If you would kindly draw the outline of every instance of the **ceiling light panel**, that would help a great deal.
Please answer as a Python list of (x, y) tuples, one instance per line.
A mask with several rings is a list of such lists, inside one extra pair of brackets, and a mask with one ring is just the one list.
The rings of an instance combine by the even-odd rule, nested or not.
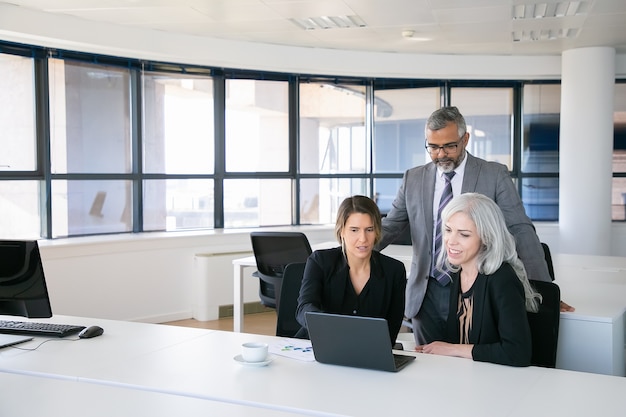
[(367, 25), (359, 16), (353, 15), (345, 15), (343, 16), (320, 16), (304, 18), (294, 18), (288, 19), (294, 24), (304, 30), (327, 29), (350, 28), (366, 27)]
[(546, 3), (539, 3), (541, 4), (536, 4), (534, 8), (534, 18), (542, 18), (546, 17), (547, 5)]
[(515, 42), (525, 42), (546, 41), (550, 41), (560, 39), (573, 39), (577, 37), (579, 32), (578, 28), (566, 28), (562, 29), (542, 29), (520, 30), (512, 32), (511, 39)]
[(561, 18), (583, 14), (589, 10), (589, 1), (562, 1), (558, 2), (546, 2), (522, 4), (517, 4), (512, 6), (512, 18), (516, 20), (527, 19), (554, 18), (554, 17)]

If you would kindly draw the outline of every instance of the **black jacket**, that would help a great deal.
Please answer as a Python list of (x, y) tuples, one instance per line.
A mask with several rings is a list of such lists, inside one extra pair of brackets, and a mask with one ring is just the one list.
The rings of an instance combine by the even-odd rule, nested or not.
[[(505, 262), (494, 274), (490, 275), (479, 274), (473, 286), (474, 296), (474, 310), (469, 340), (474, 345), (472, 355), (474, 360), (514, 366), (530, 366), (532, 350), (532, 340), (525, 307), (525, 297), (523, 287), (511, 266)], [(460, 339), (459, 328), (459, 322), (456, 316), (458, 308), (458, 299), (460, 291), (460, 284), (459, 273), (453, 273), (450, 295), (450, 309), (447, 323), (448, 329), (448, 343), (459, 343)]]
[(349, 275), (349, 268), (340, 246), (332, 249), (315, 251), (308, 259), (306, 264), (298, 302), (296, 317), (298, 321), (304, 328), (297, 336), (306, 337), (306, 328), (305, 313), (309, 311), (321, 311), (329, 313), (354, 315), (383, 318), (388, 321), (390, 340), (394, 344), (402, 323), (405, 298), (406, 278), (404, 263), (375, 251), (372, 252), (370, 263), (370, 278), (361, 295), (358, 310), (353, 310), (353, 306), (347, 304), (346, 295), (347, 285), (351, 285)]

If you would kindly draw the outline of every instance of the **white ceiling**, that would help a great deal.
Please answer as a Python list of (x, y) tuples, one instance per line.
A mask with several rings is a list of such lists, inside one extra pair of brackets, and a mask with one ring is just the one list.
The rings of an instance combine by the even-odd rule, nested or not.
[[(596, 46), (612, 46), (619, 53), (626, 53), (626, 0), (600, 0), (578, 1), (530, 0), (525, 2), (517, 0), (10, 0), (0, 2), (52, 13), (68, 14), (83, 19), (151, 29), (225, 39), (307, 47), (404, 53), (514, 55), (554, 55), (568, 49)], [(303, 19), (322, 16), (352, 16), (361, 21), (365, 27), (316, 29), (306, 30), (299, 27), (290, 19)], [(514, 19), (515, 5), (527, 5), (526, 13), (545, 8), (547, 16), (539, 18)], [(570, 3), (578, 7), (578, 13), (570, 16), (554, 17), (556, 7), (567, 9)], [(405, 31), (413, 31), (413, 40), (402, 37)], [(563, 34), (571, 34), (572, 38), (562, 38)]]

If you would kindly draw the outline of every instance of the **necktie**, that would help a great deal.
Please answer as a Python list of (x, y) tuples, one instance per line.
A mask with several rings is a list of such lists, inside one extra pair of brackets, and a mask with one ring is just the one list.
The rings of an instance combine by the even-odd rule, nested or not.
[(453, 171), (448, 173), (444, 173), (445, 184), (438, 208), (437, 219), (435, 227), (435, 247), (431, 270), (431, 275), (443, 286), (448, 285), (451, 281), (449, 275), (449, 271), (442, 271), (436, 268), (436, 262), (442, 249), (441, 214), (443, 209), (453, 197), (451, 181), (455, 174), (455, 172)]

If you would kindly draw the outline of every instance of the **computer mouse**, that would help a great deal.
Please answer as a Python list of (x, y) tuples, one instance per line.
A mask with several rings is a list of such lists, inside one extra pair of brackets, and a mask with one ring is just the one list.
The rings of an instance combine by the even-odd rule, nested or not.
[(94, 325), (86, 328), (81, 331), (78, 335), (78, 337), (82, 339), (91, 338), (102, 335), (104, 331), (103, 328)]

